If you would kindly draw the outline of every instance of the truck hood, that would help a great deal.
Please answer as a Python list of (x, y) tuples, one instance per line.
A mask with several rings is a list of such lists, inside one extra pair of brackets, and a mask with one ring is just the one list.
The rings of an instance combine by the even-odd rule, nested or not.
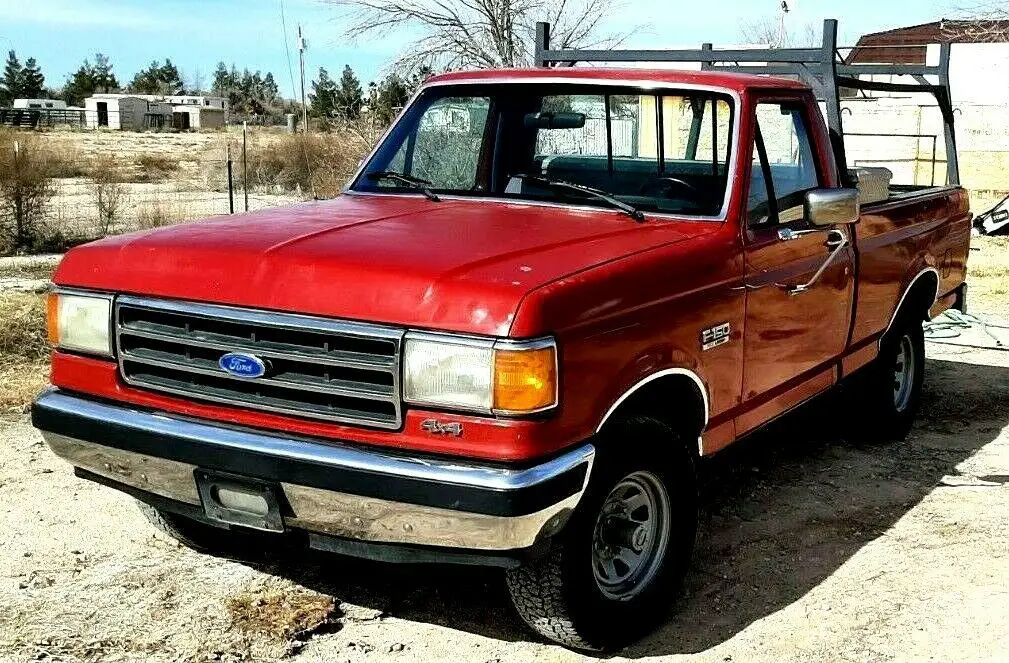
[(532, 290), (574, 273), (659, 245), (714, 231), (719, 225), (695, 221), (657, 221), (639, 224), (620, 213), (594, 209), (470, 200), (429, 201), (418, 196), (344, 195), (329, 201), (307, 203), (108, 238), (71, 250), (53, 275), (56, 285), (284, 311), (479, 334), (507, 335), (521, 299)]

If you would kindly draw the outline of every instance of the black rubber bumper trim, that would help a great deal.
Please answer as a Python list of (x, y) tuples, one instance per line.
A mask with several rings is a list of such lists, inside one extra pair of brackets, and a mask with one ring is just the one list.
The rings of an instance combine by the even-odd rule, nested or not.
[(206, 469), (232, 473), (249, 477), (405, 503), (494, 516), (509, 517), (529, 515), (555, 504), (579, 492), (584, 484), (588, 465), (584, 463), (540, 483), (520, 489), (503, 490), (438, 482), (417, 478), (384, 474), (323, 464), (218, 446), (212, 443), (154, 432), (62, 411), (36, 402), (32, 408), (32, 424), (40, 430), (118, 449), (176, 461)]

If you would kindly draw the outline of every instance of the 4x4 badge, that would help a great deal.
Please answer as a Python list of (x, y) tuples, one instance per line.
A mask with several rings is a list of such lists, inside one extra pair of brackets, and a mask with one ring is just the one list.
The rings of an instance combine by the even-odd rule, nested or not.
[(463, 425), (459, 422), (450, 422), (444, 423), (434, 419), (426, 419), (420, 424), (420, 428), (427, 432), (438, 435), (448, 435), (456, 437), (462, 436), (463, 432)]

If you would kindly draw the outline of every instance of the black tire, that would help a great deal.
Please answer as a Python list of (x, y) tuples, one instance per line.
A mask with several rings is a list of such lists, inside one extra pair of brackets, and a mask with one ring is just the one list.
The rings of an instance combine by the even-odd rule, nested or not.
[[(881, 340), (879, 355), (855, 384), (851, 391), (866, 416), (859, 419), (860, 436), (870, 440), (903, 440), (910, 432), (920, 406), (925, 366), (924, 334), (921, 317), (908, 315), (897, 320), (894, 326)], [(903, 372), (903, 378), (897, 377)]]
[(197, 552), (220, 555), (227, 554), (235, 548), (234, 535), (228, 528), (219, 528), (173, 513), (158, 509), (146, 503), (138, 501), (138, 507), (147, 520), (159, 530), (178, 541), (185, 546)]
[[(614, 425), (600, 445), (589, 487), (565, 529), (555, 537), (550, 551), (542, 557), (507, 573), (507, 584), (513, 602), (520, 616), (533, 630), (548, 639), (574, 649), (603, 652), (624, 646), (653, 629), (667, 614), (678, 592), (692, 555), (697, 526), (697, 485), (693, 455), (676, 432), (655, 418), (635, 417)], [(658, 562), (645, 575), (632, 574), (624, 584), (611, 584), (597, 578), (605, 573), (599, 554), (606, 554), (609, 569), (617, 570), (616, 561), (608, 555), (614, 548), (604, 544), (608, 523), (621, 522), (624, 553), (640, 543), (657, 551)], [(600, 518), (614, 503), (612, 496), (620, 489), (630, 505), (642, 499), (634, 496), (634, 481), (641, 481), (643, 487), (660, 498), (659, 484), (667, 494), (668, 518), (650, 534), (638, 538), (642, 525), (630, 532), (627, 527), (634, 512), (625, 512), (623, 517)], [(661, 514), (658, 506), (648, 513)], [(620, 569), (631, 568), (621, 561)]]

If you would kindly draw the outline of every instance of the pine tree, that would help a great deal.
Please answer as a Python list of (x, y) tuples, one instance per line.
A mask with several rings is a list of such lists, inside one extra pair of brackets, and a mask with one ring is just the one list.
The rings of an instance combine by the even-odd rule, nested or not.
[(23, 70), (14, 50), (10, 50), (8, 56), (1, 81), (0, 82), (0, 105), (5, 106), (10, 106), (15, 99), (22, 97), (23, 82)]
[(112, 92), (119, 88), (119, 84), (112, 70), (112, 66), (107, 56), (100, 53), (96, 53), (95, 58), (95, 65), (93, 69), (95, 88), (92, 92), (98, 91), (104, 93)]
[(280, 100), (279, 87), (275, 80), (273, 75), (271, 72), (267, 72), (263, 80), (261, 88), (262, 92), (261, 93), (265, 102), (272, 106), (276, 105)]
[(409, 99), (410, 91), (407, 82), (397, 74), (392, 73), (378, 83), (372, 83), (369, 87), (369, 109), (377, 121), (382, 124), (391, 124), (399, 112)]
[(363, 93), (360, 82), (349, 65), (345, 65), (339, 84), (334, 91), (334, 109), (337, 114), (348, 119), (356, 119), (360, 114), (364, 102)]
[(130, 91), (141, 94), (156, 95), (170, 95), (179, 93), (185, 87), (179, 70), (167, 57), (163, 65), (159, 65), (157, 61), (153, 61), (147, 69), (143, 69), (135, 75), (129, 86)]
[(333, 116), (336, 109), (336, 101), (337, 89), (336, 84), (330, 77), (326, 69), (320, 67), (318, 76), (318, 80), (311, 82), (312, 93), (309, 96), (310, 107), (313, 117), (328, 118)]
[(71, 75), (64, 87), (62, 93), (62, 97), (67, 104), (73, 106), (83, 106), (85, 98), (91, 95), (96, 91), (97, 85), (94, 67), (90, 64), (88, 60), (84, 60), (83, 64), (75, 73)]
[(27, 98), (47, 98), (47, 91), (45, 85), (45, 78), (35, 58), (28, 58), (22, 72), (22, 95)]
[(222, 60), (215, 69), (212, 87), (212, 91), (217, 95), (227, 97), (235, 85), (227, 66)]

